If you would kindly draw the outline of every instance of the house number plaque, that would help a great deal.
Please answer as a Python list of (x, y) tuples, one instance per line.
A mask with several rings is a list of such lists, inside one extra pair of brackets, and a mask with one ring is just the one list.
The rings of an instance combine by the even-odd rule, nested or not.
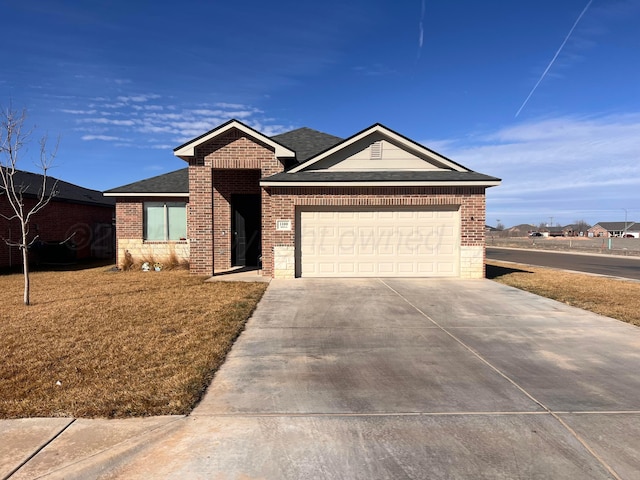
[(291, 231), (292, 227), (291, 222), (291, 220), (276, 220), (276, 230), (279, 231)]

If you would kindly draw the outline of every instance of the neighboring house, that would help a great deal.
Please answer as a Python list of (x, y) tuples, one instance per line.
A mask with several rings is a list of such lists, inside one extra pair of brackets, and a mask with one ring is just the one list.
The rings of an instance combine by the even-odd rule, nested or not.
[(550, 237), (560, 237), (565, 236), (565, 231), (563, 227), (559, 226), (552, 226), (548, 227), (545, 227), (540, 229), (539, 231), (545, 235), (543, 236)]
[(635, 226), (635, 222), (631, 221), (625, 222), (599, 222), (592, 227), (588, 231), (588, 235), (595, 237), (621, 237), (631, 228)]
[(171, 252), (189, 260), (192, 273), (210, 275), (238, 266), (261, 266), (263, 275), (274, 277), (453, 276), (475, 278), (484, 277), (485, 227), (485, 189), (500, 184), (500, 179), (475, 172), (379, 124), (374, 125), (346, 139), (303, 128), (269, 138), (236, 120), (232, 120), (174, 149), (174, 154), (188, 163), (188, 168), (109, 190), (104, 194), (116, 198), (117, 257), (121, 262), (127, 250), (137, 258), (158, 258)]
[(512, 237), (516, 237), (520, 236), (525, 237), (530, 233), (534, 231), (537, 231), (537, 227), (533, 225), (529, 224), (522, 224), (511, 227), (505, 231), (508, 231), (508, 236)]
[(640, 223), (634, 223), (634, 224), (627, 228), (627, 236), (631, 235), (635, 238), (640, 238)]
[(589, 228), (592, 228), (588, 224), (584, 223), (580, 223), (576, 224), (571, 224), (566, 226), (562, 229), (564, 236), (587, 236)]
[[(108, 259), (114, 257), (115, 241), (113, 227), (113, 220), (115, 213), (115, 203), (113, 199), (105, 198), (101, 192), (84, 188), (67, 182), (47, 177), (47, 187), (49, 191), (55, 185), (55, 194), (48, 204), (29, 221), (30, 241), (37, 237), (30, 249), (32, 260), (37, 263), (67, 263), (92, 258)], [(5, 217), (13, 217), (13, 212), (2, 187), (0, 187), (0, 268), (13, 267), (22, 264), (22, 256), (18, 247), (9, 247), (7, 243), (17, 242), (20, 238), (20, 224), (16, 219), (9, 221)], [(22, 190), (26, 209), (33, 207), (43, 183), (42, 175), (19, 170), (14, 177), (16, 188)]]

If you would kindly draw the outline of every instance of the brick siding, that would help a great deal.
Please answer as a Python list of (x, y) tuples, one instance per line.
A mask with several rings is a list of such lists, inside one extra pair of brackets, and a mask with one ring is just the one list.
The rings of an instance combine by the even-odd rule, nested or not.
[[(94, 238), (96, 224), (112, 225), (115, 208), (109, 206), (89, 205), (59, 201), (54, 199), (30, 220), (30, 229), (29, 240), (39, 235), (39, 240), (43, 242), (60, 242), (68, 238), (75, 233), (71, 240), (65, 244), (67, 248), (75, 250), (72, 255), (79, 260), (91, 258), (92, 252), (92, 246), (95, 241), (102, 240)], [(16, 247), (7, 246), (5, 240), (16, 241), (20, 240), (20, 223), (16, 220), (8, 221), (0, 215), (0, 268), (8, 267), (22, 264), (22, 256), (20, 250)], [(0, 197), (0, 214), (11, 217), (13, 213), (7, 202)], [(33, 208), (34, 200), (25, 198), (25, 209)]]

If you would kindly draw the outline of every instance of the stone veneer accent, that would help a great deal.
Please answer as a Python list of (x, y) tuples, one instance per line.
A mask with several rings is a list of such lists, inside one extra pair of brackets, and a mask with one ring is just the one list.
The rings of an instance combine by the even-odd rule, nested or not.
[(189, 262), (189, 257), (190, 251), (188, 242), (145, 242), (141, 239), (120, 239), (118, 242), (118, 257), (120, 265), (126, 251), (129, 251), (135, 262), (151, 261), (151, 260), (162, 263), (168, 261), (170, 257), (174, 254), (180, 262)]
[(484, 246), (460, 246), (460, 278), (485, 278), (485, 250)]
[(294, 278), (295, 274), (295, 247), (289, 246), (274, 246), (274, 267), (273, 278)]

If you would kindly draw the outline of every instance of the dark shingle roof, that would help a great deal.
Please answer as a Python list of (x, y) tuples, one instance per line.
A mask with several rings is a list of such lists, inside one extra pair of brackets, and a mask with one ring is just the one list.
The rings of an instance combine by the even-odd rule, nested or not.
[(183, 193), (188, 196), (189, 190), (189, 182), (188, 167), (182, 169), (118, 187), (106, 191), (107, 194), (126, 194), (141, 193), (158, 194)]
[[(600, 222), (596, 224), (608, 231), (623, 231), (625, 228), (625, 222)], [(627, 221), (626, 225), (627, 231), (635, 222), (631, 221)]]
[(500, 179), (479, 173), (473, 172), (443, 171), (364, 171), (360, 172), (354, 171), (303, 171), (295, 173), (281, 173), (262, 179), (271, 182), (281, 182), (285, 184), (289, 182), (316, 182), (320, 183), (327, 182), (393, 182), (397, 181), (435, 182), (491, 182), (500, 181)]
[[(73, 203), (99, 205), (106, 206), (113, 206), (115, 202), (112, 199), (104, 197), (103, 193), (99, 191), (89, 189), (54, 178), (56, 177), (47, 176), (46, 187), (46, 194), (49, 195), (53, 186), (55, 185), (55, 193), (53, 200)], [(21, 189), (24, 195), (32, 197), (38, 196), (41, 190), (44, 175), (35, 173), (23, 171), (16, 171), (14, 178), (14, 183), (17, 189)], [(4, 194), (4, 187), (0, 185), (0, 193)]]
[(341, 142), (342, 138), (331, 135), (305, 127), (271, 137), (271, 139), (295, 151), (297, 161), (301, 163)]

